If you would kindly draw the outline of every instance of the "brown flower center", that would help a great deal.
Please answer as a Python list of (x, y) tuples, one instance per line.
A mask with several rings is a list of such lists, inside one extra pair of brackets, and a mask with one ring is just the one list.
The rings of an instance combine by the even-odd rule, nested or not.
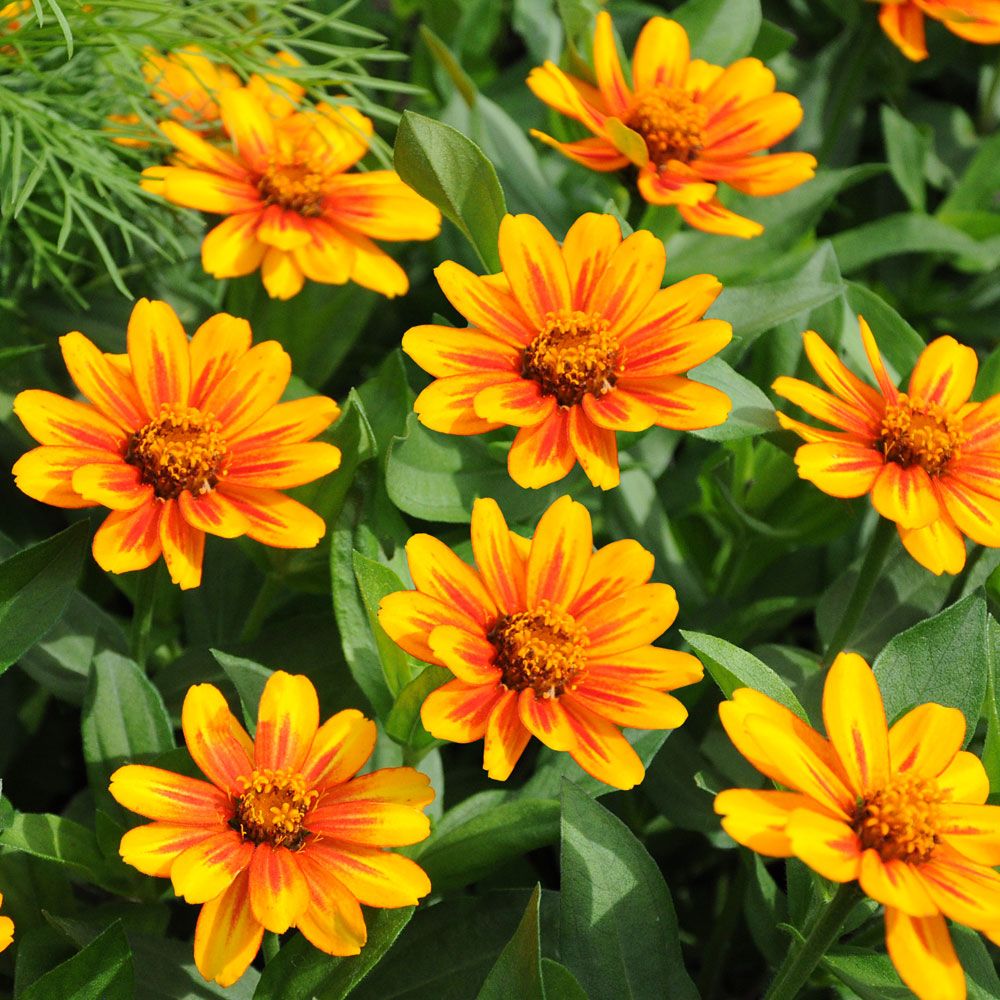
[(142, 482), (153, 486), (155, 495), (161, 499), (175, 499), (184, 489), (197, 496), (214, 488), (223, 474), (230, 450), (221, 435), (221, 426), (217, 420), (195, 408), (165, 403), (161, 407), (159, 416), (134, 433), (127, 444), (124, 460), (139, 469)]
[(928, 861), (936, 848), (941, 821), (940, 806), (944, 796), (935, 779), (897, 775), (884, 787), (865, 796), (856, 807), (853, 828), (861, 840), (862, 849), (875, 849), (884, 861), (897, 860), (915, 864)]
[(903, 466), (919, 465), (930, 475), (939, 475), (967, 438), (963, 430), (961, 419), (934, 403), (916, 403), (903, 392), (895, 404), (887, 404), (881, 426), (881, 435), (876, 445), (883, 454), (886, 462), (893, 462)]
[(299, 849), (308, 833), (303, 824), (305, 816), (318, 797), (318, 791), (307, 788), (301, 774), (288, 770), (264, 769), (254, 769), (250, 776), (239, 779), (244, 791), (236, 798), (235, 813), (230, 825), (245, 839), (255, 844), (268, 843), (273, 847), (283, 846), (291, 850)]
[(305, 216), (316, 216), (321, 214), (324, 197), (329, 185), (329, 175), (311, 155), (296, 154), (291, 159), (280, 159), (273, 157), (266, 171), (258, 182), (258, 189), (266, 205), (276, 204)]
[(645, 140), (650, 160), (661, 170), (671, 159), (686, 163), (693, 159), (704, 146), (704, 131), (708, 117), (708, 108), (694, 101), (688, 93), (678, 88), (662, 86), (638, 94), (625, 120), (626, 125), (641, 135)]
[(494, 624), (488, 636), (497, 651), (494, 664), (502, 670), (502, 683), (509, 688), (518, 691), (533, 687), (537, 697), (556, 698), (568, 689), (572, 690), (584, 669), (586, 662), (587, 631), (572, 616), (543, 600), (532, 610), (501, 616)]
[(587, 392), (600, 398), (613, 387), (622, 369), (622, 352), (617, 339), (610, 331), (608, 322), (599, 314), (563, 310), (546, 315), (546, 325), (523, 351), (521, 376), (539, 382), (543, 395), (553, 395), (561, 407), (579, 404)]

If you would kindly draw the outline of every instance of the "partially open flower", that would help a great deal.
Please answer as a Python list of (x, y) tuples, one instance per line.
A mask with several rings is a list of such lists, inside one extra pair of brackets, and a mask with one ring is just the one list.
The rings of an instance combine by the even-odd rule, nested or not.
[(564, 73), (551, 61), (533, 70), (526, 81), (536, 96), (557, 111), (582, 123), (594, 137), (563, 143), (533, 129), (532, 134), (592, 170), (607, 172), (637, 166), (639, 194), (650, 204), (675, 205), (688, 224), (708, 232), (749, 238), (760, 234), (764, 227), (725, 208), (715, 197), (719, 183), (754, 196), (780, 194), (814, 177), (816, 159), (800, 151), (756, 156), (787, 137), (802, 121), (802, 109), (796, 97), (775, 91), (775, 75), (756, 58), (741, 59), (726, 68), (691, 59), (688, 35), (679, 23), (655, 16), (642, 29), (632, 59), (631, 86), (620, 63), (610, 14), (599, 13), (594, 42), (594, 67), (598, 87)]
[(313, 481), (339, 467), (340, 451), (335, 446), (311, 440), (334, 421), (340, 412), (334, 400), (316, 396), (280, 403), (291, 374), (291, 359), (275, 340), (252, 346), (249, 323), (223, 313), (212, 317), (189, 340), (169, 304), (143, 299), (136, 304), (129, 323), (127, 356), (106, 355), (81, 333), (73, 332), (60, 339), (67, 370), (89, 404), (42, 390), (24, 390), (14, 400), (14, 411), (41, 446), (23, 455), (13, 467), (17, 487), (34, 499), (63, 508), (108, 507), (112, 512), (94, 535), (93, 558), (108, 572), (121, 573), (148, 567), (163, 554), (173, 580), (183, 589), (200, 585), (205, 533), (230, 538), (245, 535), (277, 548), (307, 548), (316, 545), (326, 530), (321, 517), (279, 491)]
[(427, 838), (431, 825), (421, 810), (435, 798), (427, 776), (408, 767), (382, 769), (356, 777), (375, 747), (376, 726), (355, 709), (342, 710), (320, 726), (317, 693), (308, 678), (278, 671), (267, 680), (260, 702), (254, 741), (230, 711), (220, 691), (209, 683), (191, 687), (183, 703), (182, 724), (187, 748), (208, 782), (150, 766), (126, 765), (112, 774), (110, 792), (120, 804), (154, 821), (125, 833), (119, 850), (124, 861), (147, 875), (170, 878), (177, 895), (202, 906), (195, 933), (194, 958), (201, 975), (226, 987), (241, 977), (256, 954), (265, 929), (280, 934), (295, 926), (316, 947), (332, 955), (358, 955), (368, 936), (360, 904), (385, 908), (415, 905), (431, 888), (426, 874), (413, 861), (384, 849), (417, 843)]
[(858, 880), (864, 893), (885, 906), (887, 949), (899, 975), (921, 1000), (964, 1000), (966, 980), (950, 939), (946, 918), (981, 931), (1000, 944), (1000, 876), (992, 868), (1000, 862), (1000, 807), (985, 805), (990, 789), (986, 772), (977, 757), (961, 749), (967, 725), (961, 711), (929, 702), (914, 708), (888, 728), (878, 683), (867, 663), (857, 654), (840, 654), (828, 673), (823, 694), (825, 738), (786, 708), (756, 690), (740, 688), (719, 708), (722, 722), (736, 748), (760, 771), (784, 790), (729, 789), (716, 796), (715, 808), (732, 839), (767, 857), (797, 857), (825, 878), (841, 883)]

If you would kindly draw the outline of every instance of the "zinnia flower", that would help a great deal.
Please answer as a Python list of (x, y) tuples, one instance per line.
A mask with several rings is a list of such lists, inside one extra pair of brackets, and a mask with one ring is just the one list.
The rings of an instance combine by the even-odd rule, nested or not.
[(202, 129), (219, 127), (221, 114), (218, 99), (222, 91), (241, 88), (242, 83), (238, 75), (227, 66), (215, 63), (203, 54), (198, 46), (190, 45), (164, 55), (151, 48), (145, 50), (142, 71), (151, 95), (169, 114), (175, 121)]
[(858, 880), (864, 893), (885, 906), (887, 950), (902, 980), (923, 1000), (960, 1000), (965, 997), (965, 979), (951, 943), (945, 917), (984, 932), (1000, 943), (1000, 876), (991, 868), (1000, 862), (1000, 808), (984, 805), (990, 790), (988, 777), (978, 758), (961, 749), (966, 726), (961, 711), (932, 703), (917, 706), (887, 729), (881, 694), (871, 669), (859, 655), (840, 654), (828, 673), (822, 698), (826, 739), (787, 709), (757, 691), (743, 687), (719, 707), (722, 722), (734, 745), (759, 771), (788, 790), (733, 789), (721, 792), (714, 801), (724, 828), (735, 841), (769, 857), (797, 857), (825, 878), (841, 883)]
[[(13, 943), (14, 927), (14, 923), (8, 916), (0, 916), (0, 952), (5, 950)], [(0, 892), (0, 906), (3, 902), (3, 894)]]
[(899, 392), (889, 378), (868, 324), (859, 316), (863, 345), (878, 384), (878, 391), (854, 376), (814, 331), (804, 333), (805, 353), (834, 396), (795, 378), (781, 377), (774, 382), (774, 391), (838, 430), (817, 429), (778, 413), (782, 426), (796, 432), (808, 443), (798, 448), (795, 459), (800, 475), (831, 496), (847, 498), (869, 494), (877, 512), (896, 523), (903, 543), (912, 556), (935, 574), (961, 572), (966, 556), (963, 534), (982, 545), (1000, 547), (1000, 394), (980, 404), (969, 402), (977, 374), (977, 354), (949, 336), (939, 337), (924, 349), (912, 373), (907, 392)]
[(255, 89), (224, 90), (218, 97), (223, 125), (233, 152), (218, 148), (176, 122), (161, 122), (161, 130), (177, 148), (185, 165), (152, 167), (143, 172), (142, 187), (178, 205), (229, 216), (206, 235), (201, 248), (204, 269), (217, 278), (238, 277), (259, 270), (268, 295), (284, 300), (298, 294), (306, 279), (338, 285), (350, 280), (391, 297), (408, 291), (407, 274), (373, 240), (431, 239), (440, 231), (439, 210), (407, 187), (393, 170), (346, 173), (366, 154), (373, 123), (352, 107), (321, 104), (314, 109), (288, 114), (288, 102), (279, 95), (266, 103)]
[(561, 247), (534, 216), (506, 216), (500, 225), (499, 245), (502, 273), (481, 278), (451, 260), (434, 270), (441, 289), (470, 325), (468, 329), (429, 325), (412, 328), (403, 337), (403, 350), (437, 379), (418, 396), (414, 408), (423, 424), (440, 432), (467, 435), (490, 431), (506, 424), (519, 427), (507, 460), (511, 477), (522, 487), (540, 487), (563, 478), (578, 461), (593, 484), (607, 490), (620, 483), (615, 431), (641, 431), (655, 425), (677, 429), (698, 429), (723, 423), (732, 405), (720, 390), (685, 378), (682, 374), (716, 354), (732, 339), (730, 323), (700, 318), (722, 290), (717, 278), (703, 273), (661, 290), (666, 257), (662, 242), (643, 230), (623, 240), (618, 222), (612, 217), (586, 213), (572, 225)]
[(278, 491), (310, 482), (339, 466), (339, 448), (311, 440), (338, 417), (335, 402), (319, 395), (279, 404), (290, 377), (291, 359), (275, 340), (251, 346), (251, 328), (245, 320), (219, 313), (201, 325), (190, 342), (169, 304), (141, 299), (134, 308), (128, 327), (126, 356), (104, 354), (79, 331), (59, 339), (68, 372), (89, 404), (42, 390), (25, 390), (16, 397), (13, 410), (40, 446), (22, 456), (13, 467), (17, 487), (34, 499), (63, 508), (108, 507), (112, 511), (93, 537), (93, 555), (102, 568), (115, 574), (145, 568), (163, 554), (173, 581), (185, 590), (200, 584), (205, 533), (230, 538), (245, 535), (281, 549), (314, 547), (326, 531), (320, 516)]
[(554, 750), (568, 752), (585, 771), (611, 786), (628, 789), (644, 779), (644, 765), (618, 728), (674, 729), (688, 716), (682, 703), (666, 692), (696, 682), (704, 675), (699, 660), (688, 654), (649, 645), (675, 620), (678, 607), (673, 587), (650, 581), (654, 557), (633, 540), (616, 541), (593, 552), (590, 514), (566, 495), (548, 507), (530, 541), (510, 531), (496, 502), (487, 498), (474, 501), (470, 540), (478, 569), (472, 569), (440, 541), (424, 533), (411, 538), (406, 548), (415, 590), (391, 594), (382, 600), (378, 619), (389, 636), (411, 655), (449, 669), (456, 677), (428, 695), (421, 708), (423, 726), (436, 738), (462, 743), (484, 739), (484, 767), (492, 779), (506, 780), (533, 735)]
[(725, 68), (690, 58), (689, 38), (681, 24), (657, 16), (642, 29), (632, 57), (632, 87), (627, 82), (619, 60), (610, 14), (599, 13), (594, 42), (594, 59), (597, 87), (568, 75), (550, 61), (532, 71), (526, 82), (538, 98), (562, 114), (581, 122), (595, 137), (564, 144), (534, 129), (532, 134), (592, 170), (610, 172), (635, 164), (639, 194), (650, 204), (675, 205), (688, 224), (707, 232), (750, 238), (760, 234), (764, 227), (727, 209), (716, 198), (717, 185), (722, 183), (754, 197), (785, 192), (814, 177), (816, 158), (800, 151), (754, 156), (784, 139), (802, 122), (802, 107), (793, 95), (775, 92), (775, 75), (755, 58), (744, 58)]
[(278, 671), (270, 676), (261, 695), (255, 740), (251, 740), (216, 687), (205, 683), (190, 688), (183, 704), (182, 725), (187, 748), (208, 782), (149, 766), (128, 764), (112, 774), (110, 792), (121, 805), (154, 821), (126, 832), (119, 847), (123, 860), (147, 875), (171, 878), (175, 893), (190, 903), (202, 904), (194, 939), (194, 960), (203, 977), (226, 987), (240, 978), (256, 955), (265, 929), (279, 934), (295, 926), (316, 948), (333, 955), (357, 955), (367, 940), (360, 903), (385, 909), (413, 905), (431, 890), (427, 875), (413, 861), (382, 849), (416, 843), (429, 836), (429, 821), (421, 810), (435, 798), (426, 776), (408, 767), (389, 768), (354, 777), (375, 749), (376, 726), (355, 709), (342, 710), (320, 726), (318, 697), (309, 678)]
[(929, 57), (925, 39), (925, 15), (936, 19), (954, 34), (964, 39), (981, 44), (1000, 44), (1000, 7), (995, 0), (888, 0), (880, 4), (879, 21), (886, 34), (907, 58), (917, 62)]

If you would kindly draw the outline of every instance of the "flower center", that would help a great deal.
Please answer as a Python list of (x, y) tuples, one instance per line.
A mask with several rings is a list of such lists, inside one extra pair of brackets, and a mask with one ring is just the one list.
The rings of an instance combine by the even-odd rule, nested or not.
[(708, 117), (708, 108), (695, 102), (683, 89), (663, 86), (639, 93), (624, 123), (644, 137), (650, 159), (658, 168), (663, 169), (671, 159), (686, 163), (693, 159), (704, 146), (704, 131)]
[(162, 500), (175, 499), (184, 489), (196, 496), (208, 492), (216, 486), (222, 474), (229, 452), (218, 421), (195, 408), (166, 403), (161, 406), (160, 415), (133, 434), (127, 445), (124, 460), (139, 469), (142, 482), (153, 486), (155, 495)]
[(236, 811), (230, 825), (240, 833), (243, 838), (255, 844), (268, 843), (273, 847), (283, 846), (293, 851), (300, 848), (308, 832), (303, 826), (305, 815), (315, 803), (319, 794), (316, 790), (308, 789), (301, 774), (288, 770), (264, 769), (254, 769), (250, 776), (238, 779), (244, 789), (236, 800)]
[(571, 615), (542, 600), (534, 610), (500, 616), (487, 636), (497, 650), (494, 664), (502, 670), (502, 683), (509, 688), (518, 691), (533, 687), (537, 697), (558, 697), (567, 689), (572, 690), (586, 663), (587, 632)]
[(305, 216), (315, 216), (320, 215), (329, 180), (328, 175), (309, 155), (296, 154), (290, 159), (272, 158), (266, 171), (258, 181), (258, 189), (266, 205), (276, 204)]
[(881, 436), (876, 446), (882, 451), (886, 462), (894, 462), (903, 466), (919, 465), (930, 475), (939, 475), (967, 438), (959, 418), (935, 403), (917, 404), (904, 393), (899, 395), (897, 403), (887, 405), (881, 425)]
[(901, 775), (892, 779), (886, 786), (864, 797), (856, 808), (853, 827), (860, 839), (863, 849), (874, 848), (884, 861), (897, 860), (915, 864), (926, 862), (932, 855), (938, 842), (938, 833), (941, 821), (940, 805), (944, 797), (934, 778), (920, 778)]
[(610, 332), (608, 322), (600, 314), (562, 310), (546, 315), (546, 325), (523, 351), (521, 376), (539, 382), (543, 395), (554, 395), (561, 406), (578, 405), (586, 393), (599, 397), (610, 391), (621, 371), (622, 352), (616, 337)]

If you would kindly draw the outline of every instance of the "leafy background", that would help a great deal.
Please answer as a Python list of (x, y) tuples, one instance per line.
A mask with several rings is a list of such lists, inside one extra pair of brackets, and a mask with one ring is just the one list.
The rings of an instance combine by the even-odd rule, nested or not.
[[(804, 373), (800, 332), (814, 327), (862, 372), (856, 313), (869, 318), (894, 374), (907, 375), (924, 342), (945, 331), (981, 350), (980, 398), (1000, 391), (996, 317), (1000, 286), (1000, 72), (995, 49), (970, 45), (932, 26), (930, 60), (910, 65), (877, 30), (874, 5), (856, 0), (692, 0), (657, 5), (618, 0), (608, 4), (627, 51), (645, 19), (668, 11), (688, 28), (696, 55), (722, 64), (749, 53), (766, 59), (806, 111), (790, 145), (818, 155), (817, 179), (779, 198), (732, 200), (768, 228), (749, 243), (680, 229), (670, 210), (645, 208), (619, 178), (591, 174), (529, 140), (527, 127), (570, 134), (523, 86), (528, 70), (547, 58), (586, 62), (595, 3), (590, 0), (403, 0), (357, 4), (144, 0), (34, 3), (43, 18), (0, 48), (0, 415), (0, 453), (7, 468), (30, 445), (9, 404), (24, 386), (69, 390), (54, 338), (75, 327), (119, 352), (134, 297), (166, 297), (190, 328), (219, 308), (250, 319), (257, 340), (277, 338), (293, 356), (296, 394), (322, 390), (340, 400), (345, 414), (326, 437), (345, 451), (341, 471), (295, 493), (326, 518), (330, 535), (316, 551), (284, 552), (210, 538), (203, 587), (181, 595), (161, 575), (106, 577), (88, 556), (94, 519), (42, 507), (0, 480), (0, 774), (0, 887), (17, 929), (16, 945), (0, 957), (0, 975), (16, 998), (389, 998), (755, 997), (827, 890), (798, 862), (764, 864), (722, 835), (710, 804), (716, 789), (760, 782), (723, 736), (715, 706), (733, 688), (748, 683), (817, 721), (822, 654), (841, 622), (874, 521), (867, 504), (834, 501), (796, 478), (790, 436), (777, 431), (769, 385), (778, 374)], [(218, 683), (251, 723), (266, 675), (280, 666), (312, 677), (325, 713), (363, 706), (382, 728), (374, 766), (417, 763), (438, 787), (432, 838), (410, 850), (432, 876), (434, 896), (417, 911), (369, 911), (370, 943), (357, 959), (329, 959), (292, 932), (228, 992), (201, 981), (190, 956), (195, 911), (174, 900), (168, 885), (125, 868), (116, 855), (120, 832), (135, 821), (107, 795), (107, 775), (124, 760), (191, 768), (174, 738), (183, 694), (196, 681)], [(695, 375), (731, 394), (735, 413), (724, 427), (686, 436), (660, 429), (623, 438), (622, 486), (600, 495), (578, 473), (549, 490), (523, 492), (506, 475), (504, 433), (462, 440), (423, 430), (410, 408), (426, 378), (397, 349), (403, 330), (438, 313), (458, 323), (430, 273), (441, 259), (496, 270), (496, 229), (504, 210), (532, 212), (560, 237), (582, 211), (606, 211), (667, 241), (669, 281), (708, 270), (727, 286), (710, 314), (734, 323), (734, 343)], [(504, 786), (484, 778), (478, 746), (440, 746), (419, 725), (419, 702), (444, 676), (400, 652), (373, 618), (382, 595), (409, 585), (402, 546), (413, 531), (431, 531), (468, 559), (471, 500), (491, 495), (523, 531), (563, 491), (589, 506), (599, 542), (633, 536), (656, 555), (656, 577), (677, 587), (682, 612), (665, 643), (696, 651), (712, 679), (682, 693), (692, 717), (679, 732), (630, 734), (650, 769), (640, 789), (615, 794), (537, 743)], [(175, 47), (193, 39), (247, 73), (262, 68), (270, 51), (288, 46), (309, 62), (299, 73), (312, 92), (350, 93), (377, 119), (383, 141), (372, 153), (438, 203), (449, 220), (437, 241), (398, 248), (413, 290), (391, 303), (359, 288), (310, 285), (289, 303), (268, 301), (256, 276), (219, 284), (199, 272), (201, 220), (139, 193), (135, 171), (160, 153), (114, 148), (100, 130), (107, 113), (157, 114), (141, 83), (141, 46)], [(1000, 552), (977, 552), (960, 578), (933, 578), (895, 544), (850, 645), (873, 660), (892, 718), (924, 699), (958, 706), (968, 716), (970, 740), (1000, 790), (997, 622)], [(814, 981), (816, 996), (907, 997), (884, 954), (872, 904), (860, 904)], [(959, 927), (954, 932), (974, 997), (1000, 997), (993, 948)], [(157, 589), (152, 621), (130, 621), (138, 586)]]

